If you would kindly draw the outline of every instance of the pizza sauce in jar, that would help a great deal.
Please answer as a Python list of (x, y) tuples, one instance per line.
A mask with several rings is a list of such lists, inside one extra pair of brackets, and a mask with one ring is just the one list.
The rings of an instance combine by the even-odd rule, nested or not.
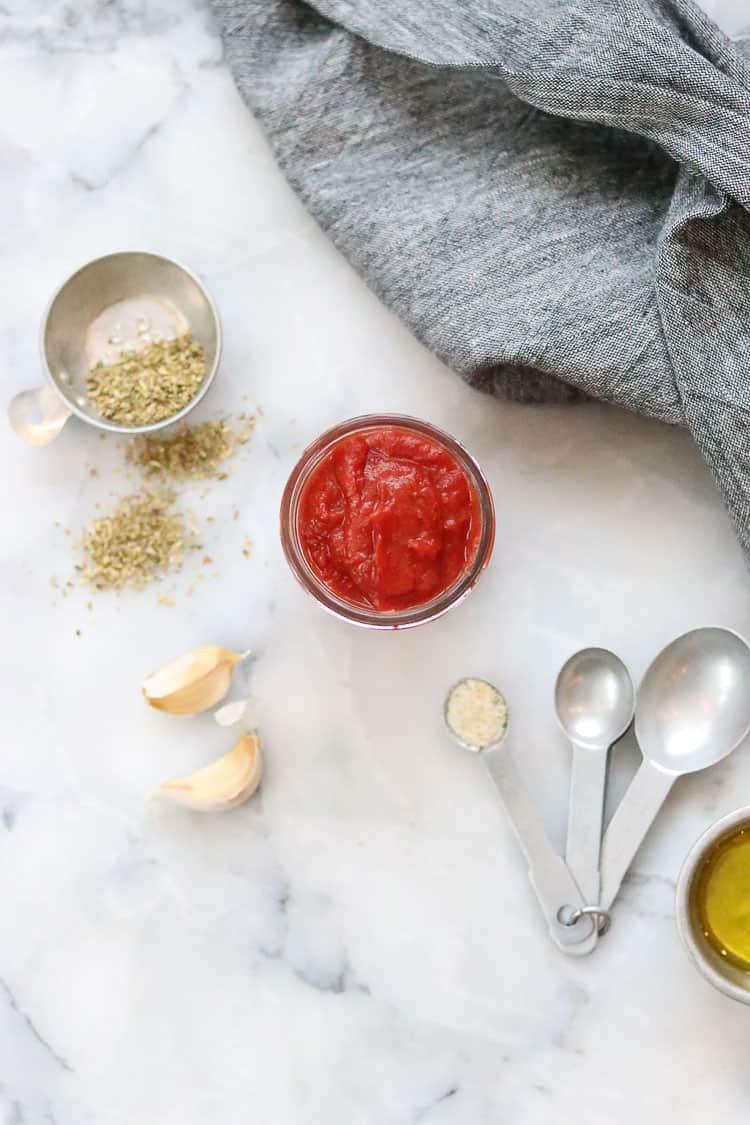
[(353, 605), (384, 612), (405, 610), (428, 604), (454, 586), (476, 559), (482, 527), (480, 500), (476, 486), (453, 453), (432, 436), (399, 425), (382, 425), (346, 434), (330, 445), (308, 476), (301, 491), (297, 513), (297, 534), (302, 554), (313, 573), (333, 595)]

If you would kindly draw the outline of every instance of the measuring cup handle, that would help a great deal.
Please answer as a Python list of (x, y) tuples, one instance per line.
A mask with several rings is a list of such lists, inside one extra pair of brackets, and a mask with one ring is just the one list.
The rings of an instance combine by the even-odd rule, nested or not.
[(511, 825), (527, 863), (529, 878), (545, 917), (553, 942), (561, 951), (571, 955), (588, 954), (595, 946), (597, 937), (596, 930), (590, 918), (582, 918), (572, 926), (565, 926), (558, 916), (562, 907), (579, 908), (584, 905), (579, 891), (564, 861), (553, 849), (537, 811), (522, 783), (507, 747), (505, 743), (497, 749), (485, 751), (481, 755), (503, 803)]
[(46, 445), (56, 438), (71, 415), (71, 412), (51, 386), (41, 387), (22, 391), (15, 395), (8, 407), (8, 415), (11, 426), (18, 437), (29, 445), (36, 446)]
[(633, 779), (612, 819), (603, 839), (601, 857), (601, 904), (608, 911), (616, 897), (626, 873), (676, 779), (674, 775), (667, 774), (644, 760)]

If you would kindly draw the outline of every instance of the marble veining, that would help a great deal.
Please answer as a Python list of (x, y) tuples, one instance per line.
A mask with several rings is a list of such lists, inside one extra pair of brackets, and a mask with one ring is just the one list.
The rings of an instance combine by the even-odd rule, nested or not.
[[(3, 729), (0, 811), (0, 1125), (415, 1125), (625, 1125), (633, 1120), (699, 1125), (747, 1116), (746, 1011), (711, 991), (691, 968), (678, 943), (673, 916), (674, 879), (693, 839), (718, 815), (750, 800), (749, 752), (677, 785), (624, 885), (611, 933), (590, 960), (564, 960), (548, 942), (511, 835), (477, 760), (453, 747), (442, 728), (440, 706), (446, 686), (468, 673), (496, 680), (510, 700), (512, 750), (557, 845), (563, 846), (570, 753), (555, 724), (551, 691), (561, 661), (583, 644), (605, 644), (620, 652), (637, 680), (661, 644), (688, 627), (717, 622), (750, 634), (750, 601), (745, 565), (709, 476), (684, 433), (601, 407), (528, 409), (490, 402), (472, 392), (421, 348), (365, 288), (296, 202), (234, 89), (206, 8), (186, 0), (5, 1), (0, 8), (0, 194), (4, 280), (0, 332), (6, 397), (40, 379), (36, 339), (42, 310), (58, 283), (87, 258), (119, 248), (149, 248), (182, 259), (206, 279), (225, 326), (225, 360), (201, 416), (258, 412), (257, 429), (224, 483), (185, 490), (205, 526), (210, 569), (195, 561), (161, 587), (115, 597), (69, 588), (74, 540), (100, 505), (132, 488), (117, 443), (75, 422), (46, 450), (26, 449), (5, 429), (0, 443)], [(283, 563), (276, 530), (280, 491), (301, 447), (328, 424), (368, 410), (409, 411), (451, 430), (471, 447), (489, 475), (500, 515), (496, 557), (473, 597), (452, 616), (402, 636), (371, 635), (329, 619), (299, 591)], [(145, 800), (161, 779), (188, 772), (228, 749), (234, 734), (207, 717), (185, 722), (147, 710), (138, 693), (143, 675), (186, 648), (211, 641), (255, 652), (250, 685), (267, 753), (265, 785), (250, 804), (225, 816), (203, 817)], [(610, 806), (638, 766), (637, 747), (626, 738), (615, 753)], [(730, 32), (741, 24), (743, 0), (724, 0), (711, 8)]]

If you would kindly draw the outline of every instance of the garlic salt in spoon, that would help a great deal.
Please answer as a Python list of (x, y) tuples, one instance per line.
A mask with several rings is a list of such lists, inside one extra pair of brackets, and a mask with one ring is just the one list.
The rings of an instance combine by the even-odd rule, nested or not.
[(528, 866), (529, 878), (547, 922), (552, 940), (561, 951), (575, 956), (589, 953), (596, 943), (597, 933), (591, 917), (579, 913), (586, 905), (565, 863), (552, 847), (537, 812), (521, 782), (505, 741), (508, 727), (508, 709), (504, 697), (493, 685), (482, 679), (468, 678), (460, 681), (449, 690), (444, 707), (444, 719), (451, 735), (461, 748), (480, 754), (501, 799)]
[(555, 688), (555, 707), (559, 723), (573, 747), (569, 813), (566, 852), (566, 862), (586, 902), (590, 905), (599, 905), (600, 879), (599, 865), (609, 749), (631, 725), (634, 712), (634, 692), (631, 678), (623, 662), (608, 649), (588, 648), (573, 655), (560, 670)]
[(635, 732), (644, 759), (615, 813), (604, 836), (601, 857), (601, 905), (608, 910), (637, 851), (677, 777), (712, 766), (727, 757), (750, 733), (750, 647), (740, 635), (723, 628), (700, 628), (684, 634), (661, 651), (646, 672), (637, 694)]

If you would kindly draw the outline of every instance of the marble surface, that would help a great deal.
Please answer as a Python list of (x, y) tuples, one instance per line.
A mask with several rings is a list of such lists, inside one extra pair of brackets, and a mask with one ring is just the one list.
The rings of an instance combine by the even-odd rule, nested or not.
[[(513, 752), (556, 844), (563, 845), (569, 752), (552, 718), (551, 692), (558, 665), (579, 646), (594, 643), (615, 647), (638, 677), (663, 642), (692, 625), (720, 622), (750, 634), (750, 600), (745, 565), (711, 480), (686, 434), (605, 408), (527, 409), (492, 403), (471, 392), (409, 337), (330, 247), (291, 195), (233, 87), (205, 10), (184, 0), (5, 1), (0, 10), (0, 119), (3, 303), (0, 331), (6, 396), (39, 380), (36, 332), (51, 290), (82, 260), (118, 248), (151, 248), (184, 260), (203, 276), (217, 298), (225, 326), (225, 361), (202, 415), (261, 410), (255, 434), (224, 483), (185, 490), (206, 525), (206, 550), (217, 561), (188, 598), (200, 561), (163, 586), (119, 597), (68, 589), (75, 537), (96, 509), (130, 488), (116, 443), (75, 422), (46, 450), (26, 449), (6, 429), (0, 442), (3, 729), (0, 789), (0, 1121), (4, 1125), (301, 1125), (522, 1125), (740, 1121), (747, 1109), (747, 1011), (714, 993), (694, 972), (678, 944), (672, 891), (680, 862), (695, 837), (718, 815), (750, 800), (750, 751), (678, 785), (624, 887), (611, 933), (589, 960), (566, 960), (550, 946), (507, 825), (477, 761), (450, 746), (440, 726), (445, 687), (463, 673), (483, 674), (503, 686), (512, 704)], [(337, 623), (305, 598), (285, 568), (275, 529), (279, 493), (301, 446), (328, 424), (362, 411), (410, 411), (456, 432), (480, 458), (494, 489), (500, 522), (495, 560), (474, 595), (454, 616), (404, 635), (376, 635)], [(144, 799), (160, 779), (189, 771), (228, 749), (232, 738), (208, 717), (182, 721), (147, 710), (138, 693), (142, 676), (165, 659), (206, 641), (257, 651), (252, 684), (267, 752), (266, 783), (250, 804), (225, 816), (202, 817)], [(612, 791), (621, 793), (638, 760), (634, 746), (618, 748)], [(738, 25), (744, 0), (712, 7), (728, 29)]]

